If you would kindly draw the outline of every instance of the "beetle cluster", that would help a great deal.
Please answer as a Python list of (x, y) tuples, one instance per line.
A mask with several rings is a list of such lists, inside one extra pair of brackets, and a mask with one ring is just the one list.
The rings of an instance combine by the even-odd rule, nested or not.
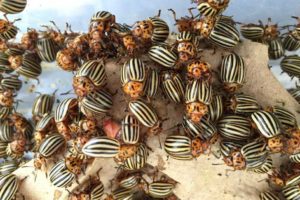
[[(278, 187), (286, 199), (300, 199), (300, 174), (299, 170), (300, 156), (300, 133), (295, 115), (283, 107), (279, 106), (262, 107), (253, 96), (239, 92), (246, 80), (246, 68), (244, 58), (232, 50), (241, 40), (233, 18), (222, 15), (230, 0), (206, 0), (197, 2), (199, 14), (194, 17), (193, 8), (189, 9), (190, 16), (177, 18), (174, 10), (168, 9), (173, 14), (178, 31), (173, 40), (167, 41), (170, 35), (167, 23), (157, 15), (137, 22), (131, 26), (117, 22), (115, 15), (105, 11), (96, 12), (90, 19), (87, 33), (73, 32), (69, 23), (63, 33), (53, 21), (51, 26), (42, 26), (46, 30), (40, 31), (29, 29), (22, 37), (20, 43), (10, 41), (17, 35), (17, 27), (6, 18), (0, 20), (0, 110), (0, 157), (6, 159), (0, 166), (0, 199), (8, 200), (13, 199), (21, 182), (12, 172), (18, 168), (26, 151), (34, 152), (34, 169), (46, 172), (51, 183), (56, 187), (67, 188), (77, 181), (78, 176), (85, 175), (86, 167), (96, 158), (111, 158), (121, 170), (113, 179), (114, 185), (111, 194), (106, 195), (106, 200), (127, 199), (179, 199), (172, 193), (177, 183), (170, 178), (157, 172), (149, 172), (147, 162), (151, 150), (147, 145), (147, 139), (170, 130), (163, 130), (163, 123), (166, 119), (161, 118), (154, 102), (160, 93), (167, 102), (184, 107), (181, 123), (173, 133), (167, 135), (163, 147), (168, 156), (173, 159), (189, 161), (210, 152), (212, 145), (219, 146), (225, 164), (235, 170), (247, 170), (257, 173), (269, 173), (269, 182)], [(18, 101), (14, 99), (22, 85), (19, 75), (36, 80), (42, 72), (41, 61), (46, 62), (55, 62), (63, 70), (73, 72), (72, 86), (76, 97), (65, 98), (54, 108), (55, 94), (40, 94), (35, 100), (32, 107), (32, 119), (28, 119), (16, 111)], [(266, 25), (241, 24), (241, 33), (246, 39), (269, 44), (269, 58), (276, 59), (284, 56), (284, 50), (293, 51), (300, 47), (299, 25), (295, 26), (295, 30), (288, 32), (282, 43), (277, 26), (270, 22)], [(114, 95), (109, 91), (107, 70), (107, 60), (113, 58), (121, 62), (120, 75), (121, 87), (125, 97), (128, 111), (119, 122), (111, 116)], [(70, 192), (69, 200), (100, 200), (104, 194), (104, 186), (99, 176), (91, 177), (74, 192)], [(220, 48), (229, 51), (224, 54), (216, 78), (209, 63), (202, 58), (203, 49)], [(281, 63), (282, 69), (293, 77), (299, 77), (300, 60), (298, 56), (286, 56)], [(26, 0), (2, 0), (0, 4), (0, 11), (9, 14), (21, 12), (25, 8)], [(274, 169), (271, 154), (275, 153), (287, 155), (290, 161), (280, 169)], [(261, 199), (278, 199), (277, 194), (270, 191), (260, 194)], [(291, 92), (296, 99), (300, 97), (299, 88)]]

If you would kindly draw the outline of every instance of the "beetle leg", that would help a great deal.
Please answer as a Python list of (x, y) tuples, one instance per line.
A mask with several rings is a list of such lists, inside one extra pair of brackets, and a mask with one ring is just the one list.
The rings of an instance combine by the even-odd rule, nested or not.
[(196, 9), (196, 7), (192, 7), (188, 9), (188, 10), (190, 14), (192, 19), (194, 19), (194, 13), (193, 15), (192, 10)]

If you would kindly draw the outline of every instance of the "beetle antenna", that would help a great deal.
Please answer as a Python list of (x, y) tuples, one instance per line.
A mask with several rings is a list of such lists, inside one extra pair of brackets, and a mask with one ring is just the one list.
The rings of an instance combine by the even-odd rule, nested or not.
[(161, 13), (161, 8), (160, 10), (159, 8), (158, 13), (155, 17), (160, 17)]
[(194, 19), (194, 13), (193, 15), (192, 10), (196, 9), (196, 7), (192, 7), (188, 9), (188, 10), (190, 14), (192, 19)]
[(52, 23), (55, 28), (56, 28), (59, 33), (61, 33), (61, 31), (58, 27), (55, 22), (51, 20), (50, 23)]
[(75, 93), (71, 92), (74, 90), (72, 89), (70, 90), (66, 91), (68, 92), (60, 93), (60, 95), (62, 95), (75, 94)]
[(168, 11), (172, 12), (174, 20), (177, 21), (176, 14), (176, 13), (173, 9), (169, 8), (171, 9), (168, 9)]

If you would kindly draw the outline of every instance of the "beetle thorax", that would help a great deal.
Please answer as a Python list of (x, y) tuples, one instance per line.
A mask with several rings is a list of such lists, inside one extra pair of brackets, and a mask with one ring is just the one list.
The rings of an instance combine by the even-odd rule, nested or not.
[(212, 7), (217, 9), (221, 9), (227, 7), (227, 6), (229, 2), (229, 0), (208, 0), (209, 5)]
[(241, 153), (240, 151), (234, 151), (234, 153), (233, 151), (231, 155), (232, 157), (232, 162), (234, 169), (238, 170), (242, 170), (245, 169), (246, 165), (246, 163), (245, 159)]
[(210, 68), (208, 63), (199, 61), (194, 61), (187, 66), (187, 70), (190, 75), (195, 79), (207, 79), (209, 80), (211, 76)]
[(88, 93), (92, 92), (95, 88), (95, 87), (91, 80), (87, 77), (82, 76), (78, 76), (73, 78), (73, 85), (75, 92), (79, 97), (83, 97), (87, 95)]
[(145, 40), (147, 40), (151, 39), (153, 32), (153, 30), (154, 28), (152, 23), (151, 20), (142, 20), (144, 21), (137, 22), (137, 26), (135, 27), (133, 31), (133, 35), (137, 36), (135, 37), (140, 37)]
[(122, 159), (121, 160), (131, 157), (135, 154), (137, 150), (137, 146), (136, 145), (132, 145), (126, 144), (127, 145), (122, 145), (120, 148), (118, 155), (118, 158)]
[(69, 171), (73, 173), (78, 175), (79, 174), (81, 173), (81, 165), (83, 164), (83, 160), (76, 157), (67, 157), (65, 161), (66, 166)]
[(0, 19), (0, 33), (2, 33), (8, 30), (8, 27), (10, 23), (7, 21), (3, 19)]
[(277, 136), (276, 136), (268, 139), (268, 147), (270, 148), (271, 152), (276, 153), (278, 153), (282, 151), (284, 146), (283, 144), (283, 140), (281, 135)]
[(76, 70), (78, 66), (77, 65), (74, 61), (74, 56), (71, 50), (69, 49), (64, 49), (66, 50), (59, 51), (57, 54), (57, 61), (60, 66), (65, 70), (71, 71), (72, 70)]
[(193, 102), (186, 104), (186, 113), (189, 118), (194, 122), (199, 122), (204, 115), (208, 112), (208, 106), (200, 102)]
[(181, 61), (185, 62), (191, 59), (195, 56), (196, 52), (196, 51), (195, 47), (192, 42), (186, 41), (182, 42), (181, 41), (178, 45), (177, 50), (179, 53), (179, 57)]
[(21, 66), (23, 61), (23, 59), (22, 55), (18, 55), (14, 56), (9, 56), (8, 60), (10, 63), (10, 67), (15, 70)]
[(134, 81), (130, 81), (126, 83), (123, 87), (124, 92), (132, 97), (132, 98), (136, 98), (140, 97), (143, 91), (144, 84), (142, 82)]
[(278, 30), (277, 25), (267, 25), (264, 32), (264, 37), (265, 35), (266, 39), (274, 39), (278, 37)]
[(195, 29), (200, 31), (200, 34), (204, 37), (208, 38), (211, 32), (214, 27), (215, 21), (213, 18), (205, 18), (195, 23)]

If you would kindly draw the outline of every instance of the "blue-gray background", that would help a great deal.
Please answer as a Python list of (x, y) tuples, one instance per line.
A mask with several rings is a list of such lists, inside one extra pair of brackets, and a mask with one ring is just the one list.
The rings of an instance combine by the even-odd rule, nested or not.
[[(15, 24), (20, 28), (20, 33), (26, 32), (27, 27), (41, 29), (40, 25), (49, 24), (50, 19), (56, 22), (58, 26), (64, 29), (66, 22), (70, 23), (74, 31), (79, 31), (86, 32), (89, 20), (92, 14), (100, 10), (106, 10), (116, 15), (117, 22), (132, 24), (136, 21), (155, 15), (158, 9), (162, 10), (161, 17), (167, 21), (171, 27), (174, 23), (171, 13), (166, 10), (172, 8), (177, 12), (177, 16), (183, 16), (188, 14), (187, 8), (197, 5), (190, 3), (190, 0), (153, 0), (149, 1), (143, 0), (28, 0), (28, 5), (23, 13), (16, 15), (8, 15), (9, 19), (21, 18), (23, 19)], [(267, 18), (271, 17), (272, 21), (280, 25), (293, 24), (297, 22), (289, 17), (293, 15), (300, 16), (300, 0), (232, 0), (225, 14), (233, 16), (236, 21), (248, 23), (251, 22), (256, 22), (260, 19), (266, 22)], [(23, 101), (18, 110), (20, 111), (31, 106), (33, 99), (37, 94), (31, 92), (34, 91), (50, 93), (58, 87), (60, 93), (71, 89), (71, 80), (72, 74), (63, 71), (59, 69), (53, 64), (43, 64), (43, 73), (40, 79), (41, 83), (37, 86), (35, 81), (29, 81), (28, 84), (24, 85), (23, 89), (17, 97)], [(278, 65), (278, 61), (273, 61), (269, 63), (273, 66), (272, 70), (276, 76), (286, 88), (294, 86), (294, 82), (291, 81), (287, 75), (280, 75), (281, 70)], [(19, 39), (21, 34), (17, 35)]]

